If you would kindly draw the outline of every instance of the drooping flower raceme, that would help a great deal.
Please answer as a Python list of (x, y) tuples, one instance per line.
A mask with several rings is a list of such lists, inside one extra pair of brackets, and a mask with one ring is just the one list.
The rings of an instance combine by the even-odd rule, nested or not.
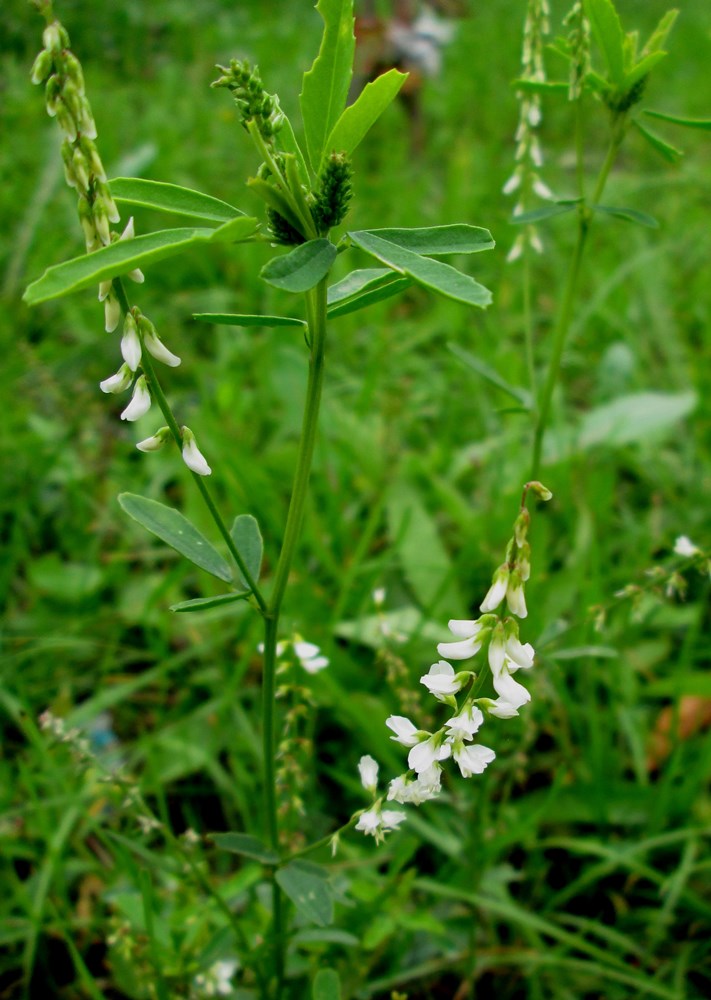
[[(512, 719), (530, 699), (530, 692), (512, 676), (519, 671), (529, 671), (534, 665), (535, 652), (531, 644), (520, 642), (518, 619), (527, 617), (524, 589), (530, 574), (530, 545), (527, 539), (530, 517), (525, 505), (528, 491), (533, 491), (539, 499), (549, 500), (552, 494), (538, 482), (530, 482), (524, 489), (521, 509), (515, 522), (513, 535), (508, 544), (504, 563), (495, 570), (491, 585), (481, 605), (482, 614), (477, 620), (452, 619), (448, 625), (456, 641), (439, 643), (436, 650), (441, 657), (419, 680), (439, 702), (449, 706), (451, 715), (436, 732), (419, 728), (410, 718), (392, 714), (386, 721), (392, 740), (408, 750), (408, 771), (390, 781), (387, 799), (404, 804), (418, 805), (440, 795), (443, 763), (452, 758), (464, 779), (482, 773), (495, 758), (495, 752), (475, 739), (488, 718)], [(356, 828), (380, 840), (393, 826), (384, 819), (386, 812), (377, 804), (360, 815)], [(449, 661), (472, 660), (480, 654), (496, 698), (480, 693), (485, 676), (481, 677), (472, 669), (456, 670)], [(363, 784), (370, 788), (377, 779), (377, 766), (370, 757), (361, 759), (360, 770)], [(501, 614), (501, 606), (505, 601), (509, 614)], [(405, 814), (396, 814), (395, 827)]]

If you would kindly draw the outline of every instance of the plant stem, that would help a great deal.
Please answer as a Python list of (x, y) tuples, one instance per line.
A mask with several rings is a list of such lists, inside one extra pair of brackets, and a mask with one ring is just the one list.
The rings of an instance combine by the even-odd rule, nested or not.
[[(260, 611), (264, 615), (267, 610), (267, 603), (238, 550), (217, 508), (205, 481), (205, 478), (190, 470), (193, 479), (214, 521), (216, 526), (238, 566), (243, 578), (253, 595)], [(141, 364), (152, 394), (158, 405), (174, 440), (179, 449), (182, 453), (182, 435), (181, 430), (159, 382), (150, 354), (144, 348), (142, 352)], [(113, 285), (124, 315), (131, 310), (121, 279), (114, 279)]]
[[(281, 608), (302, 524), (316, 436), (323, 381), (326, 329), (326, 278), (305, 295), (310, 347), (309, 371), (299, 450), (283, 540), (275, 573), (272, 593), (265, 615), (264, 663), (262, 693), (263, 749), (265, 786), (264, 801), (269, 844), (275, 851), (279, 849), (276, 782), (275, 696), (276, 692), (276, 649)], [(277, 883), (272, 881), (274, 961), (277, 981), (275, 1000), (282, 996), (286, 942), (282, 893)]]
[[(611, 129), (611, 137), (605, 158), (597, 178), (592, 199), (588, 204), (581, 202), (578, 211), (578, 233), (567, 276), (557, 320), (554, 328), (552, 352), (546, 377), (538, 402), (536, 425), (534, 435), (531, 479), (537, 479), (541, 463), (543, 440), (550, 412), (552, 398), (559, 375), (562, 356), (569, 331), (576, 301), (581, 263), (595, 208), (598, 205), (623, 138), (625, 129), (625, 114), (613, 114)], [(576, 121), (576, 143), (578, 163), (582, 164), (582, 146), (578, 137), (581, 127), (579, 123), (580, 111), (578, 106)], [(583, 191), (582, 169), (578, 173), (580, 190)]]

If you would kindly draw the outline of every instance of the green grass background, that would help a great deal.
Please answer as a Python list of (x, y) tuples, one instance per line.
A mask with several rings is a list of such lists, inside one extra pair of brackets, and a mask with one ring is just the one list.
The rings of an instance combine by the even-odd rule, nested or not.
[[(659, 598), (650, 588), (649, 567), (674, 568), (673, 541), (682, 532), (708, 551), (711, 474), (708, 270), (711, 148), (707, 134), (658, 126), (688, 155), (672, 169), (632, 135), (614, 171), (606, 201), (654, 213), (661, 227), (653, 232), (611, 219), (595, 224), (583, 272), (580, 308), (566, 352), (542, 478), (556, 497), (533, 515), (529, 615), (521, 632), (538, 650), (531, 707), (486, 735), (499, 756), (483, 777), (451, 782), (446, 800), (423, 807), (381, 850), (348, 834), (339, 856), (337, 930), (303, 934), (292, 954), (293, 997), (306, 997), (308, 968), (329, 964), (341, 972), (345, 997), (541, 998), (705, 997), (711, 992), (710, 745), (703, 731), (677, 739), (655, 772), (646, 759), (660, 712), (688, 695), (709, 699), (709, 579), (689, 567), (687, 600)], [(131, 817), (106, 804), (100, 784), (38, 732), (37, 715), (46, 707), (84, 728), (106, 711), (122, 755), (157, 814), (176, 831), (259, 830), (258, 622), (246, 611), (174, 617), (170, 603), (217, 592), (215, 583), (160, 546), (122, 514), (115, 497), (125, 488), (178, 506), (212, 538), (211, 525), (174, 454), (140, 455), (133, 444), (156, 428), (153, 415), (130, 427), (117, 420), (123, 402), (100, 394), (97, 383), (117, 368), (118, 337), (102, 332), (102, 309), (89, 292), (27, 311), (21, 290), (50, 264), (83, 251), (72, 198), (62, 182), (56, 131), (27, 75), (41, 36), (40, 20), (18, 0), (5, 1), (1, 14), (0, 254), (2, 603), (0, 798), (2, 906), (0, 997), (143, 997), (155, 975), (172, 996), (186, 996), (194, 971), (229, 951), (212, 913), (204, 942), (185, 930), (199, 909), (199, 893), (178, 884), (156, 836), (141, 837)], [(364, 804), (355, 775), (358, 756), (371, 752), (389, 777), (403, 768), (404, 756), (388, 739), (383, 719), (411, 705), (449, 617), (472, 617), (500, 561), (530, 462), (530, 421), (448, 349), (454, 343), (521, 386), (526, 384), (520, 266), (504, 263), (515, 232), (501, 187), (511, 171), (523, 2), (498, 0), (473, 6), (445, 54), (444, 72), (425, 88), (426, 148), (411, 156), (403, 110), (392, 107), (357, 153), (352, 227), (468, 222), (492, 229), (498, 249), (461, 263), (494, 291), (495, 303), (484, 315), (413, 289), (403, 298), (333, 322), (312, 497), (286, 606), (285, 628), (318, 643), (332, 660), (328, 671), (304, 682), (312, 697), (304, 831), (317, 839)], [(259, 63), (267, 87), (296, 119), (300, 78), (318, 45), (319, 21), (305, 0), (238, 4), (168, 0), (101, 5), (65, 0), (59, 11), (82, 61), (109, 176), (134, 173), (205, 190), (250, 211), (258, 209), (243, 182), (258, 166), (225, 93), (209, 91), (215, 64), (238, 55)], [(181, 422), (190, 424), (215, 471), (212, 479), (226, 516), (253, 512), (264, 532), (268, 576), (283, 527), (306, 369), (299, 333), (206, 327), (191, 320), (193, 311), (293, 311), (294, 304), (256, 277), (270, 249), (211, 247), (153, 268), (135, 297), (184, 365), (164, 378)], [(711, 11), (700, 2), (683, 2), (667, 60), (653, 78), (644, 106), (702, 117), (711, 114)], [(574, 234), (566, 217), (545, 226), (545, 254), (533, 264), (533, 306), (540, 372)], [(562, 197), (574, 189), (567, 108), (544, 104), (545, 180)], [(257, 868), (207, 851), (212, 877), (234, 904), (268, 916), (255, 885)], [(385, 654), (372, 630), (372, 590), (387, 587), (386, 612), (408, 612), (408, 639)], [(624, 24), (650, 30), (666, 5), (619, 0)], [(630, 410), (600, 430), (607, 403), (641, 392), (665, 394)], [(155, 932), (141, 907), (141, 868), (153, 872)], [(589, 167), (599, 164), (605, 128), (590, 108)], [(138, 943), (124, 954), (105, 939), (126, 921)], [(138, 232), (165, 225), (159, 217), (136, 211)], [(632, 601), (613, 596), (630, 582), (648, 588)], [(589, 611), (610, 609), (600, 631)]]

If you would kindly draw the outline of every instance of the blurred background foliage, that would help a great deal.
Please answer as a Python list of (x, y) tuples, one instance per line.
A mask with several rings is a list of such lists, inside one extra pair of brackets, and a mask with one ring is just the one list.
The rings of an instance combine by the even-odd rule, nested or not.
[[(709, 834), (709, 576), (671, 555), (675, 537), (684, 533), (708, 551), (711, 472), (708, 272), (711, 148), (705, 132), (664, 133), (688, 151), (680, 166), (670, 167), (631, 134), (611, 181), (609, 201), (653, 212), (661, 224), (654, 233), (611, 218), (596, 222), (584, 270), (581, 308), (568, 347), (543, 476), (556, 498), (532, 518), (533, 570), (524, 635), (538, 650), (531, 709), (490, 733), (498, 759), (481, 778), (457, 782), (377, 851), (350, 835), (343, 844), (338, 932), (303, 931), (292, 957), (295, 997), (306, 996), (300, 974), (313, 961), (340, 967), (349, 996), (548, 998), (703, 997), (711, 991)], [(162, 841), (104, 802), (100, 785), (37, 732), (37, 715), (47, 707), (90, 732), (97, 752), (120, 754), (159, 816), (176, 831), (258, 830), (258, 624), (245, 610), (171, 617), (170, 603), (215, 592), (212, 582), (125, 520), (115, 499), (124, 488), (171, 502), (211, 536), (210, 524), (172, 452), (141, 456), (133, 444), (154, 430), (151, 416), (134, 428), (117, 420), (123, 404), (96, 385), (117, 367), (118, 339), (103, 332), (102, 309), (88, 292), (30, 311), (19, 301), (24, 286), (50, 264), (83, 252), (72, 196), (63, 185), (56, 132), (28, 75), (42, 33), (39, 19), (22, 0), (5, 0), (0, 11), (0, 251), (2, 604), (0, 795), (4, 900), (0, 996), (144, 997), (156, 963), (135, 905), (140, 866), (156, 870), (156, 920), (165, 925), (176, 997), (218, 947), (208, 931), (203, 952), (179, 934), (197, 899), (161, 877)], [(504, 263), (515, 233), (501, 188), (512, 169), (523, 1), (498, 0), (471, 6), (445, 51), (442, 73), (422, 88), (425, 146), (413, 155), (405, 110), (394, 105), (357, 153), (352, 227), (466, 222), (491, 228), (499, 248), (466, 264), (495, 294), (495, 304), (483, 315), (419, 291), (332, 323), (322, 429), (304, 535), (286, 606), (289, 627), (325, 649), (332, 666), (316, 678), (299, 677), (313, 701), (298, 764), (310, 810), (299, 822), (309, 840), (329, 831), (362, 804), (354, 774), (358, 756), (371, 752), (391, 776), (404, 762), (387, 737), (384, 717), (410, 708), (448, 618), (473, 615), (501, 558), (530, 462), (530, 420), (449, 348), (455, 344), (518, 385), (526, 385), (520, 265)], [(319, 41), (319, 20), (304, 1), (64, 3), (58, 9), (84, 68), (108, 176), (134, 174), (202, 189), (249, 211), (259, 210), (243, 182), (258, 166), (225, 94), (209, 90), (215, 64), (237, 56), (259, 63), (265, 83), (297, 120), (299, 81)], [(184, 365), (168, 375), (169, 396), (206, 451), (224, 513), (257, 515), (266, 541), (267, 574), (283, 526), (305, 376), (306, 350), (293, 331), (211, 328), (190, 319), (199, 311), (277, 312), (294, 306), (256, 277), (271, 249), (218, 246), (153, 267), (137, 299)], [(706, 2), (683, 2), (665, 64), (655, 75), (645, 105), (702, 118), (711, 110), (711, 19)], [(546, 224), (544, 255), (533, 262), (533, 306), (540, 368), (574, 235), (566, 217)], [(575, 190), (567, 107), (544, 102), (545, 180), (558, 196)], [(234, 905), (261, 905), (251, 866), (235, 866), (205, 850)], [(619, 0), (623, 23), (649, 32), (667, 5), (656, 0)], [(601, 157), (605, 120), (590, 108), (590, 169)], [(375, 587), (386, 587), (385, 620), (405, 641), (385, 637), (371, 598)], [(682, 566), (685, 596), (664, 594), (668, 573)], [(120, 924), (136, 946), (124, 954), (106, 938)], [(139, 209), (138, 233), (166, 223)]]

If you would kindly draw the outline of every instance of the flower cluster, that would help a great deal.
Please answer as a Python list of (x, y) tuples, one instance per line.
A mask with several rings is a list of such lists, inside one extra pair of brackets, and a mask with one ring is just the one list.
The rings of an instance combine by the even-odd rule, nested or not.
[[(518, 93), (519, 107), (519, 119), (516, 133), (515, 170), (504, 185), (503, 193), (507, 195), (519, 192), (517, 203), (513, 211), (514, 218), (526, 211), (527, 204), (532, 193), (544, 199), (552, 199), (552, 192), (540, 178), (539, 171), (543, 164), (543, 157), (537, 133), (542, 118), (540, 94), (534, 90), (520, 89)], [(546, 78), (543, 58), (544, 40), (549, 31), (549, 0), (529, 0), (525, 22), (522, 55), (521, 80), (529, 84), (544, 83)], [(512, 262), (520, 258), (527, 245), (540, 253), (543, 248), (536, 226), (530, 223), (525, 225), (517, 237), (507, 257), (508, 262)]]
[(248, 128), (250, 122), (255, 122), (262, 138), (269, 144), (282, 127), (284, 122), (284, 116), (280, 109), (277, 96), (266, 93), (257, 66), (251, 67), (248, 61), (232, 59), (229, 67), (216, 66), (224, 74), (210, 85), (214, 88), (226, 87), (232, 93), (244, 127)]
[(384, 809), (382, 797), (377, 797), (377, 791), (379, 767), (376, 761), (369, 755), (361, 757), (358, 767), (362, 785), (369, 794), (374, 797), (373, 805), (368, 809), (361, 812), (354, 828), (376, 839), (376, 843), (380, 843), (384, 838), (385, 834), (394, 830), (405, 820), (406, 814), (398, 810)]
[[(495, 757), (494, 750), (474, 740), (487, 717), (510, 719), (530, 700), (530, 692), (513, 677), (518, 671), (532, 669), (535, 653), (531, 644), (520, 642), (518, 620), (527, 616), (524, 588), (530, 574), (529, 513), (525, 505), (529, 489), (543, 500), (549, 500), (553, 494), (538, 482), (529, 482), (524, 489), (522, 504), (507, 548), (505, 561), (494, 573), (492, 583), (480, 607), (482, 614), (475, 620), (452, 620), (448, 623), (455, 640), (438, 644), (437, 651), (441, 658), (419, 680), (437, 700), (450, 708), (451, 715), (436, 732), (421, 729), (405, 716), (392, 715), (385, 722), (393, 734), (391, 739), (408, 749), (408, 771), (389, 782), (388, 801), (418, 805), (440, 795), (444, 760), (453, 759), (464, 778), (482, 773)], [(376, 803), (371, 810), (361, 815), (356, 828), (380, 838), (398, 823)], [(456, 670), (452, 663), (473, 659), (484, 649), (486, 653), (486, 665), (496, 699), (481, 693), (487, 676), (468, 668)], [(364, 787), (374, 790), (378, 767), (371, 758), (363, 758), (359, 766)], [(505, 600), (509, 614), (501, 614), (499, 608)]]
[[(84, 233), (87, 253), (93, 252), (114, 242), (132, 239), (135, 235), (132, 217), (120, 235), (111, 230), (110, 224), (120, 222), (120, 216), (107, 181), (107, 176), (96, 145), (97, 131), (85, 89), (80, 62), (69, 48), (69, 36), (62, 24), (54, 18), (51, 0), (37, 0), (37, 5), (47, 22), (43, 35), (43, 48), (35, 60), (30, 74), (34, 84), (45, 84), (45, 101), (48, 114), (56, 120), (63, 135), (61, 150), (66, 181), (78, 194), (78, 215)], [(147, 413), (151, 405), (151, 395), (146, 374), (142, 373), (145, 351), (156, 360), (171, 367), (179, 366), (182, 360), (167, 348), (158, 337), (153, 323), (136, 307), (129, 308), (118, 282), (109, 278), (99, 284), (98, 298), (104, 304), (106, 332), (114, 332), (124, 315), (121, 344), (123, 363), (117, 372), (100, 382), (100, 388), (105, 393), (120, 394), (132, 387), (131, 399), (120, 415), (122, 420), (135, 421)], [(188, 427), (181, 430), (182, 454), (186, 465), (198, 475), (207, 476), (212, 472)], [(145, 452), (158, 450), (170, 436), (169, 428), (164, 427), (150, 437), (139, 442), (136, 447)], [(141, 284), (145, 278), (139, 269), (133, 269), (126, 276)]]

